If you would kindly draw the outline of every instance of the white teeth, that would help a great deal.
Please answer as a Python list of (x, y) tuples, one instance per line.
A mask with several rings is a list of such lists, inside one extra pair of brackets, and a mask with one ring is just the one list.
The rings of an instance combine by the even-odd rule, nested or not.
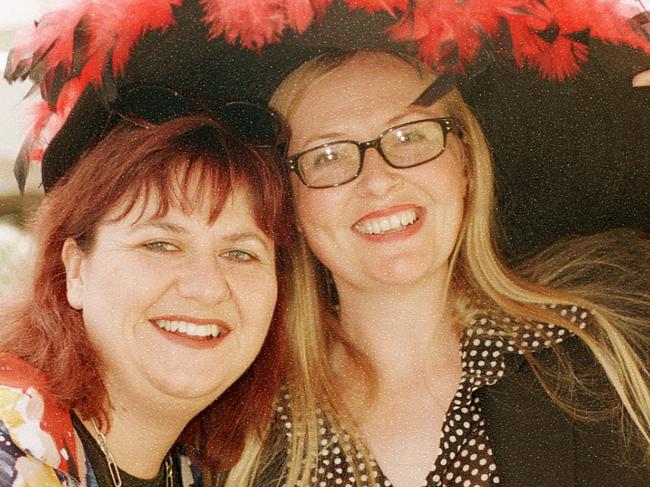
[(393, 215), (390, 219), (390, 223), (392, 228), (397, 228), (401, 226), (402, 226), (401, 217), (397, 215)]
[(154, 322), (158, 327), (170, 332), (187, 334), (188, 336), (203, 337), (217, 338), (225, 331), (215, 324), (210, 324), (200, 325), (183, 321), (169, 320), (155, 320)]
[(359, 224), (355, 225), (355, 229), (362, 234), (381, 234), (401, 229), (413, 223), (418, 220), (418, 214), (413, 208), (387, 217), (365, 220)]

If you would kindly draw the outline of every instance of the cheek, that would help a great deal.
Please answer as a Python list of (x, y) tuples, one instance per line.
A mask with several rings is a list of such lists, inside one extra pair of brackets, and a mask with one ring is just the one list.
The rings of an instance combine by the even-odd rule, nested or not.
[(334, 227), (341, 216), (344, 205), (345, 191), (344, 187), (320, 189), (311, 189), (306, 187), (300, 183), (294, 184), (293, 189), (295, 212), (299, 231), (304, 234), (309, 239), (315, 237), (316, 231)]
[(441, 203), (447, 202), (451, 202), (464, 199), (467, 193), (468, 187), (468, 180), (464, 165), (457, 161), (452, 159), (441, 164), (428, 167), (425, 165), (418, 167), (422, 168), (422, 172), (413, 174), (413, 181), (421, 186), (424, 185), (423, 189), (430, 193), (433, 199)]
[(260, 332), (265, 334), (274, 312), (277, 300), (278, 289), (276, 276), (274, 270), (270, 270), (261, 275), (258, 273), (253, 273), (245, 277), (240, 275), (235, 282), (231, 282), (231, 286), (237, 295), (237, 300), (239, 304), (239, 308), (244, 315), (243, 317), (249, 326)]
[(316, 211), (318, 207), (323, 208), (321, 198), (311, 190), (306, 188), (294, 190), (294, 196), (295, 212), (298, 228), (300, 232), (308, 236), (312, 233), (315, 221), (320, 213)]

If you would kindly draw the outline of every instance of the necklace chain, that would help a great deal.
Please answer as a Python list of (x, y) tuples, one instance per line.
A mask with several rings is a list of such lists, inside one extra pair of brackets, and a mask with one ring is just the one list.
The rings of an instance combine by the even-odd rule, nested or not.
[[(99, 428), (93, 417), (91, 421), (97, 437), (97, 442), (106, 460), (113, 484), (114, 487), (122, 487), (122, 482), (119, 469), (108, 447), (106, 438)], [(174, 483), (172, 458), (170, 454), (168, 454), (165, 459), (165, 487), (173, 487)]]

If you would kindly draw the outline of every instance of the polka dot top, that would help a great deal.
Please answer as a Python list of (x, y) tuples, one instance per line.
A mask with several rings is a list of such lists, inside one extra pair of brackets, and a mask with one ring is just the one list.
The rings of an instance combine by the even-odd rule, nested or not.
[[(478, 487), (498, 486), (501, 482), (486, 430), (477, 389), (495, 384), (508, 373), (514, 362), (507, 360), (507, 356), (521, 355), (550, 347), (553, 342), (560, 343), (571, 333), (558, 325), (537, 322), (513, 323), (506, 317), (496, 318), (485, 316), (478, 316), (470, 322), (461, 341), (462, 373), (460, 383), (448, 409), (443, 424), (437, 457), (432, 469), (420, 487), (445, 487), (449, 486)], [(392, 487), (390, 480), (384, 476), (379, 465), (371, 458), (364, 462), (363, 455), (354, 449), (347, 433), (333, 430), (323, 413), (319, 411), (320, 437), (320, 450), (317, 465), (313, 470), (311, 485), (317, 487), (368, 487), (371, 475), (375, 480), (377, 486)], [(583, 328), (592, 318), (590, 313), (575, 306), (551, 306), (563, 317)], [(277, 408), (277, 418), (289, 440), (292, 435), (289, 395), (285, 393)], [(354, 477), (353, 463), (357, 464), (360, 475), (358, 481)]]

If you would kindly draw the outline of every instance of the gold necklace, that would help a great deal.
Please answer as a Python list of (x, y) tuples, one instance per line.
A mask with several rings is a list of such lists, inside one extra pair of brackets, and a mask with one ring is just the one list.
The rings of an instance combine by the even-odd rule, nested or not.
[[(114, 487), (122, 487), (122, 482), (119, 469), (115, 462), (113, 457), (107, 445), (107, 441), (105, 435), (100, 430), (94, 418), (90, 418), (97, 437), (97, 442), (107, 462), (108, 467)], [(173, 487), (174, 483), (173, 472), (173, 466), (171, 454), (168, 454), (165, 459), (165, 487)]]

